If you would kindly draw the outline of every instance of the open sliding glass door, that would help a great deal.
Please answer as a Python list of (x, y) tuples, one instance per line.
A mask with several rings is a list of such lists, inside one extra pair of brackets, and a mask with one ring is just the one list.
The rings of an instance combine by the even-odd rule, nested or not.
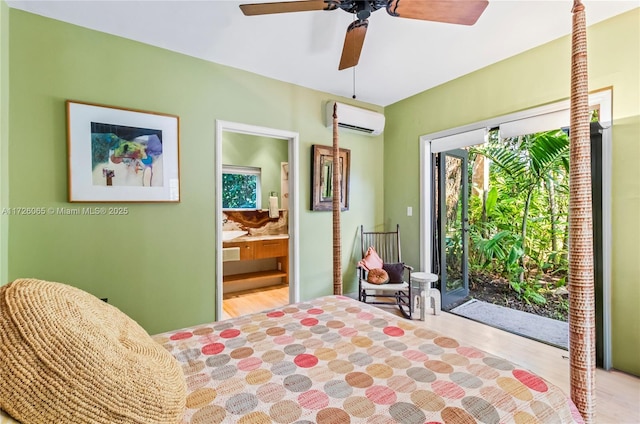
[[(466, 232), (463, 228), (457, 212), (452, 222), (447, 222), (447, 207), (445, 201), (446, 197), (438, 182), (446, 180), (445, 166), (439, 166), (440, 158), (446, 166), (446, 157), (456, 156), (452, 150), (480, 144), (487, 139), (487, 129), (499, 128), (501, 137), (506, 138), (564, 127), (569, 124), (569, 100), (532, 109), (481, 121), (465, 126), (421, 137), (421, 171), (427, 171), (421, 174), (423, 207), (421, 243), (421, 250), (426, 253), (422, 259), (424, 268), (441, 276), (442, 307), (450, 306), (466, 292), (466, 270), (452, 265), (458, 260), (454, 249), (447, 249), (447, 239), (451, 248), (451, 234), (462, 234), (462, 252), (466, 250)], [(611, 89), (594, 92), (589, 95), (590, 106), (597, 110), (601, 125), (591, 123), (592, 154), (592, 170), (594, 249), (594, 271), (596, 295), (596, 364), (606, 369), (611, 369), (611, 278), (612, 270), (611, 245), (612, 219), (611, 204), (612, 94)], [(464, 277), (459, 283), (454, 276), (456, 272)], [(467, 192), (466, 188), (460, 191), (460, 196)], [(460, 178), (460, 185), (467, 178)], [(448, 233), (449, 228), (454, 232)]]
[(459, 303), (468, 296), (468, 224), (468, 152), (459, 148), (439, 153), (439, 160), (438, 173), (439, 237), (441, 262), (440, 279), (442, 299), (442, 304), (445, 309), (449, 306)]

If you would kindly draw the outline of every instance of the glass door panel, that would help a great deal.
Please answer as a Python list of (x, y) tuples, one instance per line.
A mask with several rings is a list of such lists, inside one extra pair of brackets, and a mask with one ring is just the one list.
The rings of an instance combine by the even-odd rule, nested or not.
[(441, 272), (441, 282), (442, 304), (445, 309), (449, 306), (454, 305), (468, 296), (468, 154), (466, 150), (457, 149), (441, 153), (438, 180), (440, 224), (440, 249), (442, 261)]

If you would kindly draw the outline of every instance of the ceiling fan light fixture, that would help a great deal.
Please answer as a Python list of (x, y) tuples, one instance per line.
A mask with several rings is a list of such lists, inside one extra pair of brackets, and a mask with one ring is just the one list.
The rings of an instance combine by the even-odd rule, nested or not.
[(358, 7), (356, 15), (358, 19), (362, 21), (368, 19), (370, 16), (372, 11), (371, 8), (371, 4), (367, 1), (363, 1), (358, 3), (357, 4)]
[(330, 2), (335, 2), (336, 7), (337, 7), (348, 13), (357, 14), (359, 11), (367, 9), (370, 13), (375, 11), (379, 9), (387, 7), (388, 0), (344, 0), (340, 1), (332, 0), (324, 0)]

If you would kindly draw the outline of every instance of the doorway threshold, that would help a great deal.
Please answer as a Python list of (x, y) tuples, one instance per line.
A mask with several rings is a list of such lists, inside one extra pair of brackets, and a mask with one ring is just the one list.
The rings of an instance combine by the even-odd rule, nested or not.
[(567, 322), (556, 320), (482, 301), (476, 299), (472, 299), (448, 311), (457, 315), (500, 329), (563, 349), (568, 350), (569, 331)]

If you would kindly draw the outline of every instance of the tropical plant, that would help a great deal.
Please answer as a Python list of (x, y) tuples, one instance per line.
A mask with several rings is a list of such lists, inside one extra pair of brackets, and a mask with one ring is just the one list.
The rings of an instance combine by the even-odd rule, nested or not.
[(540, 286), (533, 284), (527, 284), (519, 282), (512, 281), (510, 283), (511, 287), (515, 290), (522, 299), (530, 305), (532, 301), (537, 304), (542, 304), (546, 303), (546, 299), (540, 292)]
[(257, 180), (254, 175), (234, 174), (231, 173), (227, 174), (223, 174), (223, 185), (224, 189), (222, 194), (223, 208), (231, 208), (235, 209), (240, 208), (256, 208), (256, 192)]
[[(565, 175), (568, 171), (568, 163), (569, 145), (567, 136), (562, 130), (538, 133), (506, 139), (501, 141), (494, 135), (488, 145), (472, 149), (473, 153), (482, 155), (491, 160), (491, 170), (497, 174), (492, 180), (496, 183), (492, 188), (494, 195), (490, 190), (485, 202), (485, 213), (487, 217), (500, 211), (500, 207), (510, 207), (508, 197), (513, 205), (522, 199), (522, 212), (510, 215), (511, 219), (520, 215), (520, 238), (519, 245), (513, 244), (508, 255), (503, 255), (509, 265), (509, 259), (518, 258), (521, 271), (519, 277), (520, 282), (524, 281), (525, 263), (525, 255), (530, 257), (537, 252), (528, 235), (528, 227), (533, 211), (537, 220), (545, 215), (541, 212), (542, 202), (539, 194), (544, 184), (555, 189), (554, 176), (560, 174)], [(479, 243), (478, 247), (484, 249), (495, 249), (506, 235), (501, 235), (496, 241), (496, 233), (484, 243)], [(557, 219), (555, 215), (550, 219), (557, 232)], [(514, 228), (512, 222), (506, 230), (513, 232)], [(501, 189), (507, 192), (500, 193)]]

